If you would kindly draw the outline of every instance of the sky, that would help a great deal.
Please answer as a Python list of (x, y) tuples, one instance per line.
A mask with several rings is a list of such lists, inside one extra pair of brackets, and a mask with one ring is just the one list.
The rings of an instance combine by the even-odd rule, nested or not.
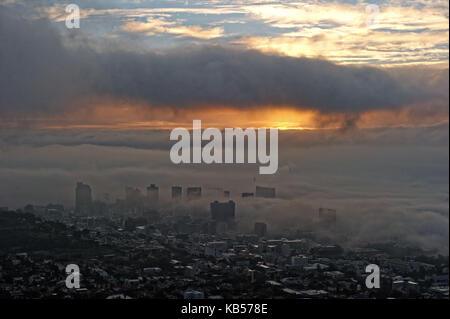
[[(376, 240), (393, 240), (448, 253), (449, 99), (449, 32), (448, 1), (198, 1), (95, 0), (61, 1), (0, 0), (0, 206), (19, 208), (27, 204), (62, 203), (68, 207), (73, 206), (74, 184), (81, 180), (92, 185), (97, 200), (106, 193), (123, 198), (125, 185), (144, 187), (151, 183), (159, 184), (164, 195), (173, 184), (201, 185), (206, 189), (230, 189), (236, 201), (240, 192), (253, 191), (255, 184), (276, 186), (278, 198), (274, 200), (238, 203), (238, 215), (249, 223), (255, 219), (268, 221), (273, 229), (282, 230), (292, 224), (301, 224), (314, 217), (320, 206), (336, 208), (340, 215), (341, 227), (353, 235), (350, 241), (357, 243)], [(258, 165), (174, 165), (169, 158), (169, 130), (178, 127), (191, 128), (193, 119), (201, 119), (203, 127), (275, 127), (280, 129), (279, 170), (274, 176), (258, 176)], [(76, 3), (81, 9), (80, 29), (66, 29), (66, 5)], [(194, 205), (193, 210), (207, 210), (209, 198)]]
[[(268, 52), (282, 53), (291, 56), (322, 57), (341, 63), (357, 63), (383, 65), (434, 64), (448, 64), (448, 1), (405, 0), (385, 1), (326, 1), (322, 0), (290, 1), (245, 0), (237, 1), (163, 1), (143, 0), (139, 1), (99, 0), (89, 1), (81, 0), (76, 3), (82, 8), (83, 29), (89, 36), (124, 39), (132, 39), (143, 47), (159, 49), (176, 47), (180, 45), (195, 43), (199, 44), (212, 43), (231, 44)], [(42, 5), (36, 5), (41, 13), (50, 17), (53, 21), (64, 22), (66, 17), (64, 9), (67, 4), (63, 1), (41, 1)]]

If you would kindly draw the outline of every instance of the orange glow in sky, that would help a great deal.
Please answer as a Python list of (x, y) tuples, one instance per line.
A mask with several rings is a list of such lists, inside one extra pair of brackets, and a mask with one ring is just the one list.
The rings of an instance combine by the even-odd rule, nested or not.
[[(39, 119), (34, 118), (34, 126), (43, 129), (104, 129), (127, 130), (149, 130), (172, 129), (178, 127), (192, 128), (192, 120), (202, 120), (202, 127), (213, 127), (221, 129), (228, 127), (254, 128), (271, 127), (284, 130), (323, 129), (339, 129), (349, 117), (342, 113), (323, 114), (316, 110), (301, 109), (285, 106), (240, 109), (220, 106), (183, 109), (160, 107), (152, 107), (136, 104), (131, 105), (103, 102), (90, 107), (78, 108), (76, 110), (56, 115), (52, 118), (47, 117)], [(431, 114), (424, 116), (417, 116), (413, 108), (405, 108), (396, 111), (388, 110), (378, 110), (366, 112), (355, 116), (357, 126), (361, 128), (404, 126), (437, 125), (448, 122), (448, 112)]]

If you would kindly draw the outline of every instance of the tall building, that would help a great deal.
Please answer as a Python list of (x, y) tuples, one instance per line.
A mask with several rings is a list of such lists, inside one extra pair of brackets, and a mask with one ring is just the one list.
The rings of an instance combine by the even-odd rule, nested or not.
[(196, 199), (200, 199), (202, 194), (202, 188), (200, 187), (188, 187), (187, 190), (187, 198), (190, 200)]
[(90, 212), (92, 205), (92, 194), (91, 187), (88, 185), (81, 182), (77, 182), (75, 194), (75, 212), (80, 215), (88, 215)]
[(265, 237), (267, 233), (267, 224), (260, 222), (256, 222), (254, 225), (254, 233), (259, 237)]
[(159, 187), (154, 184), (151, 184), (151, 185), (147, 187), (147, 200), (148, 204), (152, 205), (158, 203), (159, 197)]
[(268, 187), (256, 186), (256, 197), (271, 198), (275, 198), (275, 188)]
[(231, 201), (225, 202), (221, 202), (215, 201), (210, 204), (211, 216), (213, 220), (223, 222), (228, 222), (234, 220), (235, 214), (235, 202), (230, 200)]
[(180, 186), (172, 186), (172, 199), (181, 199), (182, 197), (182, 187)]

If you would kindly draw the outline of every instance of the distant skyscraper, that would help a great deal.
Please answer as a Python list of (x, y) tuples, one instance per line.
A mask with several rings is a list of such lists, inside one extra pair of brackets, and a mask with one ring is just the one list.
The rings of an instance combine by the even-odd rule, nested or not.
[(158, 203), (159, 197), (159, 187), (154, 184), (151, 184), (151, 185), (147, 187), (147, 198), (148, 204), (152, 205)]
[(255, 234), (259, 237), (265, 237), (267, 233), (267, 224), (260, 222), (256, 222), (254, 226), (254, 230)]
[(180, 186), (172, 186), (172, 199), (181, 199), (182, 197), (182, 187)]
[(235, 216), (235, 202), (230, 200), (231, 201), (220, 203), (222, 202), (215, 201), (210, 204), (211, 216), (213, 220), (218, 221), (224, 222), (228, 222), (233, 220)]
[(196, 199), (200, 199), (202, 194), (202, 188), (200, 187), (188, 187), (187, 190), (187, 197), (189, 200)]
[(91, 187), (88, 185), (81, 182), (78, 182), (76, 187), (75, 210), (77, 214), (84, 215), (88, 215), (91, 209), (92, 205), (92, 194)]
[(271, 198), (275, 198), (275, 188), (265, 187), (260, 186), (256, 186), (256, 197)]

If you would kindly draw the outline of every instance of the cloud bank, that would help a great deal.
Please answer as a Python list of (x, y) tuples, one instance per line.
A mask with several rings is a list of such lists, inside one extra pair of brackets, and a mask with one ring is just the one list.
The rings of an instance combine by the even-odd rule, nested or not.
[(432, 104), (432, 108), (448, 113), (448, 70), (402, 68), (404, 69), (383, 69), (368, 67), (340, 66), (323, 60), (269, 55), (255, 51), (219, 46), (186, 47), (181, 49), (158, 52), (125, 50), (113, 43), (104, 44), (101, 50), (89, 44), (78, 43), (68, 46), (64, 45), (68, 40), (47, 19), (31, 20), (22, 17), (19, 11), (3, 7), (0, 11), (0, 40), (3, 45), (0, 54), (0, 90), (0, 112), (4, 115), (18, 115), (60, 111), (88, 105), (96, 98), (101, 97), (143, 103), (150, 107), (190, 108), (199, 107), (224, 106), (239, 108), (285, 105), (296, 108), (317, 110), (324, 113), (339, 112), (354, 114), (377, 109), (397, 109), (422, 103)]

